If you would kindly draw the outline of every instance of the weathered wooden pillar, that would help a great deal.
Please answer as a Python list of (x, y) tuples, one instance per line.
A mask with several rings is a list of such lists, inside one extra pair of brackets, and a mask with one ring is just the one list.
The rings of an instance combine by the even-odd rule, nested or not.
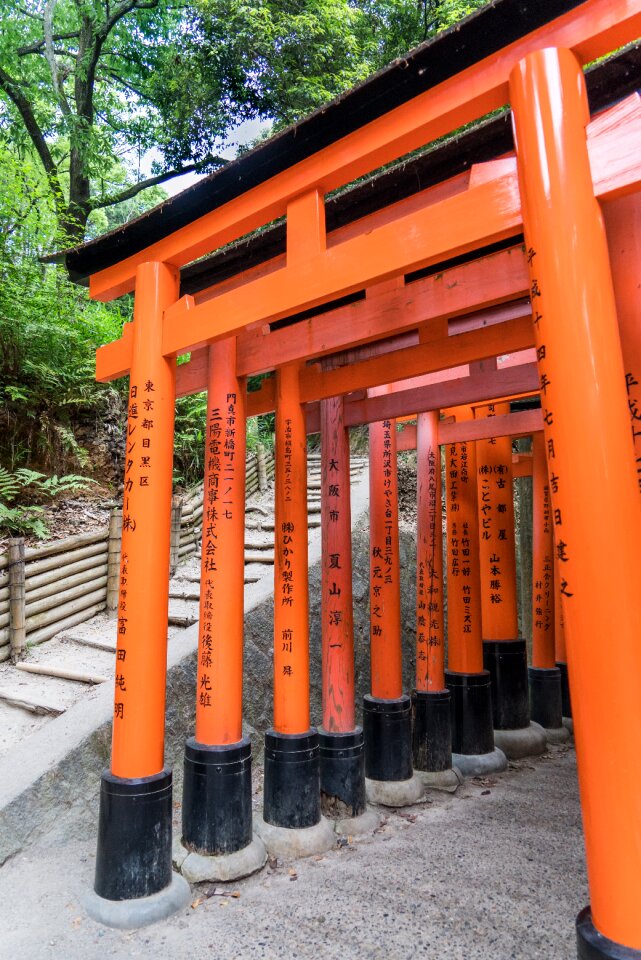
[(412, 699), (413, 723), (413, 763), (416, 770), (436, 773), (452, 769), (452, 744), (450, 694), (445, 684), (443, 605), (443, 547), (440, 446), (438, 441), (439, 411), (418, 414), (417, 423), (417, 506), (416, 617), (416, 687)]
[(552, 527), (552, 511), (543, 433), (539, 432), (533, 435), (533, 513), (532, 588), (532, 665), (529, 670), (530, 699), (532, 720), (544, 728), (549, 738), (557, 741), (567, 739), (569, 735), (562, 724), (562, 704), (561, 671), (556, 665), (555, 652), (555, 600), (554, 577), (554, 545)]
[(8, 543), (9, 579), (9, 642), (11, 659), (14, 663), (26, 656), (26, 615), (25, 592), (25, 553), (24, 538), (11, 538)]
[(355, 725), (355, 685), (352, 583), (352, 567), (349, 434), (344, 422), (342, 396), (321, 401), (321, 511), (322, 533), (322, 692), (323, 724), (319, 733), (320, 751), (321, 801), (323, 813), (334, 818), (360, 816), (366, 809), (364, 766), (364, 741), (362, 728)]
[[(175, 391), (175, 359), (162, 356), (162, 311), (179, 297), (178, 270), (160, 262), (147, 262), (137, 268), (126, 444), (113, 729), (111, 769), (102, 776), (95, 891), (101, 900), (122, 901), (142, 898), (178, 887), (182, 898), (187, 883), (177, 878), (172, 885), (171, 835), (172, 831), (172, 773), (164, 765), (164, 741), (168, 606), (168, 589)], [(173, 893), (168, 893), (165, 910), (171, 910)]]
[[(545, 750), (546, 740), (540, 729), (530, 725), (526, 640), (518, 637), (518, 621), (512, 464), (512, 446), (510, 436), (476, 441), (480, 540), (480, 558), (484, 662), (491, 676), (495, 743), (511, 758), (540, 754)], [(476, 408), (476, 419), (510, 414), (509, 403), (505, 402)]]
[[(506, 764), (505, 756), (495, 748), (493, 726), (491, 685), (489, 672), (483, 666), (480, 571), (479, 566), (479, 537), (476, 458), (475, 443), (449, 444), (445, 451), (447, 534), (448, 642), (448, 668), (444, 677), (451, 694), (452, 739), (453, 761), (463, 772), (474, 775), (488, 769), (502, 769)], [(457, 420), (472, 419), (471, 408), (460, 408), (455, 411)]]
[[(209, 355), (201, 568), (201, 577), (195, 735), (185, 745), (182, 826), (183, 847), (216, 858), (246, 849), (252, 842), (251, 742), (242, 735), (244, 590), (245, 469), (246, 447), (245, 381), (236, 376), (236, 339), (232, 338), (209, 345)], [(254, 857), (249, 850), (244, 855), (248, 861), (234, 875), (250, 873), (264, 862), (264, 850), (258, 849)], [(224, 879), (216, 862), (208, 879)]]
[(411, 699), (403, 692), (399, 540), (398, 527), (398, 495), (396, 421), (390, 419), (369, 424), (370, 549), (370, 625), (371, 693), (364, 697), (363, 718), (365, 741), (365, 773), (368, 780), (368, 796), (383, 803), (387, 795), (385, 784), (401, 782), (414, 786), (412, 760), (411, 719)]
[[(641, 875), (641, 845), (631, 841), (638, 833), (641, 770), (634, 759), (641, 736), (638, 684), (641, 668), (637, 605), (641, 589), (638, 547), (641, 536), (641, 509), (621, 347), (606, 239), (600, 207), (594, 195), (586, 138), (589, 113), (583, 72), (572, 51), (547, 48), (527, 56), (513, 70), (510, 83), (542, 399), (556, 547), (563, 604), (591, 904), (577, 919), (578, 951), (581, 958), (641, 956), (641, 913), (638, 907), (638, 880)], [(603, 665), (606, 648), (609, 671), (604, 675)]]
[(109, 617), (115, 618), (117, 614), (119, 599), (121, 550), (122, 534), (122, 508), (114, 507), (110, 512), (108, 532), (108, 562), (106, 607)]

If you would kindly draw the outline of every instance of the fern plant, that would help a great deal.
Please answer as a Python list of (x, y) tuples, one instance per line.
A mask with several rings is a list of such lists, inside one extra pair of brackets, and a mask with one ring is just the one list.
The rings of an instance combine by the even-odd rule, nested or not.
[(48, 530), (44, 517), (44, 509), (42, 505), (14, 503), (28, 491), (31, 497), (42, 500), (50, 500), (61, 494), (85, 489), (95, 481), (71, 474), (60, 477), (56, 475), (48, 477), (42, 473), (25, 468), (21, 468), (11, 472), (0, 466), (0, 533), (11, 535), (32, 535), (40, 539), (47, 535)]

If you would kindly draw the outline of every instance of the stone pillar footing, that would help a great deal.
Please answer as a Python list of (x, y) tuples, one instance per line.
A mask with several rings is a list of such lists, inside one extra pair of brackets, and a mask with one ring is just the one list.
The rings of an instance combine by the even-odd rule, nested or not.
[(450, 693), (448, 689), (437, 691), (412, 691), (412, 746), (413, 764), (415, 771), (444, 772), (451, 769), (452, 743)]
[(494, 729), (494, 736), (495, 743), (504, 753), (508, 759), (519, 759), (543, 754), (547, 747), (547, 741), (544, 729), (537, 723), (531, 722), (527, 726), (517, 729)]
[(284, 734), (271, 729), (265, 733), (264, 778), (264, 802), (263, 817), (266, 824), (285, 829), (305, 829), (315, 826), (321, 820), (319, 743), (317, 730), (312, 729), (300, 734)]
[(228, 882), (248, 876), (262, 868), (266, 862), (267, 854), (264, 844), (258, 836), (253, 836), (249, 843), (241, 849), (231, 853), (219, 855), (208, 855), (191, 850), (184, 846), (180, 839), (176, 838), (173, 845), (173, 861), (175, 866), (189, 883), (214, 882)]
[(182, 824), (182, 839), (186, 848), (206, 857), (217, 857), (241, 851), (252, 842), (251, 742), (246, 737), (231, 745), (203, 745), (192, 738), (185, 743)]
[(84, 899), (84, 906), (88, 915), (97, 922), (109, 927), (126, 930), (144, 927), (169, 917), (187, 907), (191, 900), (191, 890), (187, 881), (180, 874), (172, 873), (169, 884), (159, 892), (142, 898), (115, 901), (100, 897), (94, 892), (88, 893)]
[(336, 844), (336, 836), (332, 823), (321, 816), (318, 822), (312, 826), (301, 828), (287, 828), (268, 823), (260, 816), (255, 816), (254, 821), (255, 830), (270, 855), (284, 859), (295, 859), (322, 853), (332, 849)]
[(319, 728), (321, 812), (330, 819), (337, 820), (357, 818), (366, 812), (366, 803), (364, 761), (364, 739), (362, 727), (357, 727), (352, 731), (343, 733), (329, 732)]
[(451, 793), (455, 793), (458, 788), (464, 781), (464, 777), (458, 767), (453, 766), (446, 770), (434, 772), (417, 770), (415, 774), (421, 781), (426, 790), (437, 790)]
[(592, 921), (591, 910), (588, 905), (579, 913), (576, 922), (577, 948), (577, 960), (641, 960), (641, 950), (624, 946), (613, 941), (599, 933)]
[(94, 890), (98, 898), (110, 901), (122, 901), (146, 898), (159, 894), (172, 884), (172, 770), (166, 769), (154, 775), (136, 779), (127, 779), (114, 776), (110, 771), (104, 771), (101, 780), (98, 834)]
[(549, 744), (561, 744), (570, 740), (572, 736), (570, 729), (563, 725), (557, 728), (544, 728), (546, 738)]
[(363, 701), (363, 725), (365, 744), (365, 775), (368, 779), (378, 781), (405, 781), (411, 779), (413, 771), (412, 760), (411, 702), (409, 696), (403, 695), (396, 699), (379, 699), (367, 694)]
[(368, 807), (363, 813), (355, 817), (329, 821), (334, 824), (335, 833), (339, 836), (362, 836), (373, 832), (377, 829), (381, 822), (381, 813), (372, 808)]
[(453, 762), (457, 768), (464, 777), (470, 777), (481, 776), (492, 773), (503, 772), (507, 767), (507, 758), (501, 749), (496, 748), (490, 752), (481, 754), (453, 754)]
[(367, 778), (366, 783), (367, 798), (370, 803), (383, 806), (396, 807), (410, 806), (420, 801), (424, 795), (424, 787), (419, 775), (415, 774), (407, 780), (381, 781)]

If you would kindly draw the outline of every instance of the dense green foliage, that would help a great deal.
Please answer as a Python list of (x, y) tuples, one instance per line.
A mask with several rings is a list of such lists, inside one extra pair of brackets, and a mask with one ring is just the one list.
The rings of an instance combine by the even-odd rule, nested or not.
[[(123, 224), (166, 197), (161, 184), (184, 171), (212, 171), (225, 162), (219, 154), (233, 142), (235, 128), (246, 119), (261, 120), (275, 130), (302, 117), (405, 51), (481, 5), (478, 0), (180, 0), (23, 0), (0, 0), (0, 447), (0, 466), (16, 480), (22, 469), (59, 475), (70, 471), (91, 474), (93, 466), (76, 435), (79, 422), (124, 421), (124, 384), (95, 384), (95, 347), (118, 337), (131, 309), (130, 297), (109, 306), (90, 302), (85, 291), (72, 285), (60, 269), (40, 262), (42, 254)], [(197, 395), (178, 402), (176, 428), (176, 481), (187, 486), (202, 475), (205, 400)], [(56, 484), (33, 474), (30, 484), (19, 484), (11, 495), (0, 492), (5, 511), (16, 509), (21, 495), (52, 492)], [(271, 438), (271, 419), (250, 424), (248, 446)]]

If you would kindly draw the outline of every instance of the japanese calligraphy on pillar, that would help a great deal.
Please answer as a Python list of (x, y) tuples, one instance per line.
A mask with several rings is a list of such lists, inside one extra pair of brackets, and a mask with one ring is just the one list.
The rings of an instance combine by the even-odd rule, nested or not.
[(140, 500), (150, 488), (152, 475), (155, 391), (153, 380), (147, 379), (141, 383), (131, 382), (129, 392), (123, 500), (123, 544), (121, 553), (119, 602), (118, 607), (118, 647), (116, 657), (116, 666), (114, 718), (119, 720), (125, 717), (127, 685), (127, 663), (128, 645), (131, 641), (128, 632), (129, 622), (128, 609), (129, 554), (127, 545), (131, 537), (144, 535), (138, 516), (138, 509), (141, 504)]
[(416, 669), (416, 683), (419, 690), (439, 689), (443, 683), (443, 639), (442, 594), (443, 588), (442, 567), (442, 548), (441, 461), (438, 440), (438, 413), (423, 413), (418, 416), (417, 429), (417, 540)]
[(211, 405), (208, 410), (206, 434), (206, 452), (201, 574), (201, 586), (198, 703), (201, 708), (211, 708), (214, 685), (211, 671), (215, 663), (216, 605), (219, 600), (220, 541), (224, 535), (224, 528), (233, 524), (238, 503), (235, 493), (237, 468), (244, 470), (244, 462), (240, 467), (236, 461), (237, 410), (238, 396), (236, 392), (229, 392), (224, 395), (224, 405)]
[[(533, 607), (534, 619), (533, 626), (536, 631), (543, 634), (550, 633), (554, 628), (554, 559), (551, 551), (547, 548), (542, 555), (542, 566), (534, 583), (534, 599)], [(545, 545), (552, 544), (552, 513), (549, 484), (546, 483), (543, 488), (543, 536)]]
[[(544, 319), (543, 292), (537, 275), (536, 262), (537, 251), (530, 245), (527, 251), (527, 260), (530, 267), (530, 296), (532, 307), (532, 316), (537, 338), (536, 354), (540, 383), (541, 404), (545, 429), (546, 453), (548, 465), (549, 484), (553, 503), (556, 496), (560, 494), (563, 482), (558, 472), (555, 449), (554, 412), (551, 406), (548, 391), (552, 385), (547, 366), (547, 347), (541, 336)], [(556, 558), (559, 565), (559, 587), (561, 596), (569, 600), (573, 593), (567, 577), (566, 566), (570, 559), (570, 548), (563, 527), (562, 509), (553, 507), (553, 527)]]

